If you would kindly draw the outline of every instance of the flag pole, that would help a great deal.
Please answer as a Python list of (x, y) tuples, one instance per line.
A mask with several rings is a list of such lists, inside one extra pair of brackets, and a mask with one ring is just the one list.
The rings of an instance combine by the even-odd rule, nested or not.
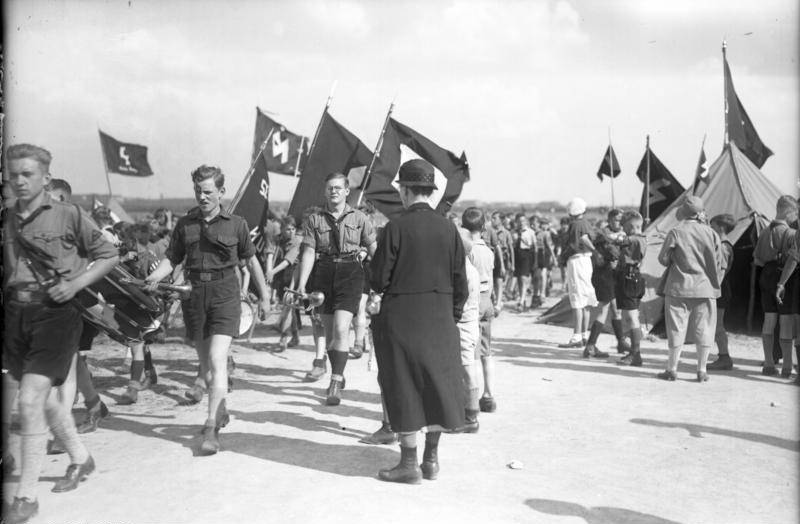
[(724, 105), (724, 146), (729, 145), (729, 105), (727, 97), (727, 87), (726, 54), (727, 44), (724, 38), (722, 44), (723, 66), (723, 87), (724, 95), (723, 93)]
[(650, 212), (649, 208), (650, 204), (650, 171), (651, 167), (650, 162), (650, 139), (649, 134), (646, 137), (646, 170), (645, 191), (646, 195), (645, 200), (645, 214), (644, 223), (646, 227), (650, 221)]
[(367, 187), (376, 158), (379, 156), (387, 126), (394, 108), (394, 98), (391, 102), (373, 154), (372, 158), (362, 181), (359, 195), (357, 200), (356, 207), (357, 209), (361, 204), (362, 200)]
[(298, 177), (299, 175), (299, 166), (301, 158), (303, 151), (303, 146), (305, 138), (305, 136), (301, 136), (301, 140), (300, 145), (298, 151), (297, 159), (294, 171), (294, 177)]
[(233, 198), (228, 208), (229, 210), (233, 210), (241, 198), (254, 172), (256, 164), (262, 156), (263, 153), (275, 129), (273, 125), (262, 144), (257, 155), (252, 162), (250, 167), (242, 183)]
[(321, 126), (327, 113), (332, 101), (337, 84), (337, 81), (334, 81), (332, 85), (321, 117), (317, 127), (309, 149), (308, 157), (310, 157), (316, 145), (317, 139), (321, 129)]
[(615, 208), (614, 182), (614, 157), (612, 144), (611, 140), (611, 136), (610, 125), (608, 128), (609, 150), (610, 179), (611, 181), (611, 198), (612, 202), (611, 205), (612, 209)]
[(107, 158), (103, 144), (102, 135), (101, 137), (102, 132), (98, 125), (98, 131), (100, 139), (102, 156), (103, 156), (103, 161), (106, 177), (108, 188), (109, 198), (113, 197), (112, 196), (112, 190), (110, 182), (110, 178), (108, 168), (108, 163)]

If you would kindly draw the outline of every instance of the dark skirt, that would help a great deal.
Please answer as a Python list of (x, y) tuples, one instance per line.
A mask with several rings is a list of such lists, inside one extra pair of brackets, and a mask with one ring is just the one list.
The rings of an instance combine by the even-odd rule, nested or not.
[(384, 297), (380, 314), (372, 318), (373, 339), (379, 368), (378, 378), (386, 405), (392, 429), (397, 432), (412, 432), (431, 425), (439, 425), (447, 429), (454, 429), (464, 425), (463, 371), (461, 366), (459, 333), (453, 315), (453, 298), (451, 294), (423, 293), (406, 295), (388, 295)]

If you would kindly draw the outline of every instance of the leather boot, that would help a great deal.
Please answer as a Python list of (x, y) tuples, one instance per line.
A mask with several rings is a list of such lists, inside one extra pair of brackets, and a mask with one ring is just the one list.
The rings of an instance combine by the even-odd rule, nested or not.
[(732, 360), (729, 355), (725, 354), (720, 354), (717, 359), (713, 362), (708, 364), (707, 367), (708, 370), (719, 371), (725, 371), (733, 369), (733, 364)]
[(102, 401), (98, 401), (98, 403), (90, 409), (87, 412), (85, 420), (76, 428), (79, 434), (83, 434), (93, 432), (97, 430), (100, 421), (109, 415), (109, 411), (106, 405)]
[(336, 406), (340, 404), (341, 400), (341, 391), (344, 385), (344, 379), (336, 379), (332, 378), (327, 392), (326, 405), (331, 406)]
[(417, 461), (417, 449), (400, 446), (401, 452), (401, 458), (399, 464), (393, 468), (380, 470), (378, 475), (380, 480), (391, 482), (413, 484), (417, 484), (421, 483), (422, 473)]
[(397, 436), (392, 430), (388, 422), (382, 422), (381, 428), (372, 434), (360, 440), (360, 442), (368, 444), (379, 445), (394, 444), (397, 440)]
[(314, 359), (313, 361), (312, 368), (306, 375), (304, 379), (305, 382), (314, 382), (320, 379), (326, 374), (327, 370), (327, 357), (323, 357), (322, 359)]
[(423, 461), (420, 467), (422, 473), (422, 477), (427, 480), (435, 480), (438, 476), (439, 469), (440, 469), (438, 461), (438, 443), (434, 445), (429, 443), (426, 440), (426, 443), (423, 455)]

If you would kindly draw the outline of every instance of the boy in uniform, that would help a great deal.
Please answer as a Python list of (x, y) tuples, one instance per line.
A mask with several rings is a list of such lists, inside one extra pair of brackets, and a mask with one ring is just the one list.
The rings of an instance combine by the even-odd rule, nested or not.
[[(295, 272), (302, 241), (302, 236), (296, 234), (296, 223), (294, 217), (287, 216), (281, 219), (281, 235), (277, 238), (278, 246), (268, 245), (267, 250), (267, 268), (266, 279), (281, 299), (287, 289), (292, 289), (295, 278)], [(278, 352), (284, 351), (287, 347), (296, 347), (299, 343), (298, 331), (300, 319), (298, 310), (284, 305), (280, 316), (279, 325), (281, 335)], [(273, 264), (276, 259), (280, 260), (277, 264)], [(291, 329), (291, 341), (288, 337)]]
[[(11, 405), (18, 390), (21, 421), (21, 473), (14, 500), (5, 517), (9, 523), (25, 523), (38, 512), (36, 487), (44, 458), (48, 427), (69, 453), (70, 463), (65, 476), (54, 485), (52, 492), (73, 491), (95, 468), (94, 460), (78, 437), (73, 419), (53, 388), (75, 378), (68, 375), (82, 329), (79, 309), (74, 300), (76, 294), (108, 273), (118, 262), (117, 250), (104, 237), (100, 230), (74, 205), (52, 199), (44, 189), (50, 181), (49, 167), (52, 155), (46, 150), (33, 144), (10, 145), (6, 153), (8, 179), (17, 199), (15, 205), (4, 213), (3, 235), (5, 319), (3, 347), (4, 387), (3, 418), (3, 445), (8, 445)], [(88, 270), (84, 252), (94, 263)], [(4, 448), (4, 467), (8, 455)]]
[(731, 299), (731, 290), (729, 274), (733, 261), (733, 246), (727, 236), (733, 229), (736, 223), (734, 217), (729, 214), (721, 214), (713, 217), (710, 221), (710, 225), (720, 238), (721, 242), (721, 264), (724, 275), (721, 285), (721, 295), (717, 300), (717, 313), (715, 335), (715, 340), (719, 352), (717, 360), (707, 365), (707, 369), (723, 371), (732, 369), (733, 363), (729, 354), (727, 334), (724, 325), (724, 315)]
[(269, 299), (262, 269), (257, 259), (245, 220), (222, 209), (220, 202), (224, 192), (224, 175), (218, 167), (202, 165), (191, 173), (197, 205), (178, 221), (172, 234), (166, 256), (145, 280), (154, 291), (158, 282), (172, 273), (175, 266), (182, 263), (188, 280), (192, 286), (191, 296), (183, 304), (188, 336), (194, 340), (199, 357), (200, 375), (209, 391), (208, 414), (204, 427), (200, 455), (214, 455), (220, 448), (217, 432), (229, 422), (225, 399), (228, 388), (228, 351), (232, 338), (238, 335), (241, 312), (239, 281), (236, 268), (241, 260), (246, 260), (260, 293), (262, 311), (269, 311)]
[(642, 234), (643, 218), (639, 212), (632, 211), (625, 214), (622, 219), (622, 226), (626, 236), (620, 246), (620, 253), (615, 276), (615, 292), (616, 306), (621, 314), (621, 330), (630, 337), (630, 352), (618, 362), (621, 364), (638, 367), (642, 366), (642, 359), (640, 353), (640, 346), (643, 336), (639, 319), (639, 306), (645, 290), (645, 282), (640, 273), (640, 265), (645, 255), (647, 244), (645, 236)]

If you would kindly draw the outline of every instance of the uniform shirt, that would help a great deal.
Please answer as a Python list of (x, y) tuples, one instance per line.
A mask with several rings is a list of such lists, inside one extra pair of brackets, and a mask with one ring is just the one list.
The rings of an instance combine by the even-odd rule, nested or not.
[(571, 255), (591, 252), (591, 250), (580, 240), (584, 235), (588, 235), (591, 240), (592, 234), (592, 229), (588, 221), (584, 218), (580, 218), (572, 221), (569, 225), (566, 236), (566, 243)]
[(485, 243), (490, 249), (494, 250), (499, 244), (498, 235), (494, 228), (491, 225), (487, 224), (481, 234), (481, 237)]
[(243, 218), (229, 213), (221, 209), (217, 215), (209, 221), (204, 220), (200, 210), (197, 206), (179, 219), (172, 234), (166, 256), (174, 266), (185, 260), (184, 269), (188, 271), (202, 271), (217, 270), (237, 266), (240, 260), (245, 261), (255, 254), (255, 249), (249, 235), (247, 224)]
[(534, 231), (529, 228), (525, 228), (520, 231), (519, 240), (519, 248), (525, 250), (536, 249), (536, 235)]
[(753, 253), (754, 262), (756, 266), (763, 266), (767, 263), (777, 261), (779, 258), (786, 259), (792, 246), (792, 241), (793, 231), (784, 220), (773, 220), (768, 227), (761, 232), (756, 243)]
[(88, 263), (85, 256), (92, 260), (113, 258), (118, 255), (117, 248), (105, 239), (103, 234), (94, 222), (75, 205), (54, 200), (49, 195), (45, 195), (41, 205), (26, 218), (20, 217), (17, 207), (8, 208), (3, 227), (3, 243), (5, 283), (4, 288), (36, 283), (37, 279), (26, 264), (20, 258), (29, 258), (16, 239), (20, 235), (52, 257), (50, 263), (65, 279), (70, 280), (85, 270)]
[(684, 220), (667, 234), (658, 259), (661, 264), (667, 267), (667, 276), (664, 289), (664, 295), (685, 298), (720, 298), (721, 273), (720, 268), (721, 250), (719, 237), (710, 227), (696, 220)]
[(479, 320), (479, 313), (480, 297), (481, 293), (480, 288), (480, 276), (478, 270), (470, 261), (468, 256), (465, 262), (465, 266), (468, 288), (468, 295), (463, 307), (462, 315), (458, 323), (463, 324), (475, 323), (476, 327)]
[(734, 253), (733, 251), (733, 247), (730, 241), (726, 237), (723, 239), (721, 239), (721, 252), (720, 263), (723, 276), (727, 276), (732, 266)]
[(788, 258), (790, 258), (799, 264), (800, 264), (800, 235), (796, 229), (794, 235), (794, 240), (792, 248), (788, 251)]
[(513, 250), (513, 239), (511, 234), (508, 230), (503, 227), (497, 229), (496, 233), (497, 233), (498, 244), (504, 256), (508, 258)]
[(303, 239), (303, 235), (295, 234), (289, 238), (285, 238), (282, 234), (277, 240), (278, 242), (277, 246), (272, 246), (267, 248), (267, 254), (271, 253), (274, 254), (274, 261), (279, 262), (284, 260), (287, 261), (290, 266), (297, 263)]
[[(374, 227), (369, 219), (363, 212), (354, 209), (348, 203), (337, 221), (325, 207), (308, 216), (303, 225), (303, 238), (302, 245), (314, 249), (318, 254), (341, 255), (359, 252), (361, 247), (369, 247), (376, 239)], [(338, 223), (339, 239), (339, 247), (338, 252), (334, 244), (334, 238), (332, 229), (329, 222)]]
[(627, 265), (631, 264), (636, 265), (640, 264), (644, 257), (646, 252), (647, 244), (646, 239), (644, 235), (632, 235), (627, 237), (620, 247), (620, 256), (619, 260), (621, 265)]
[(474, 240), (471, 252), (468, 257), (472, 264), (478, 272), (480, 285), (479, 290), (481, 293), (490, 291), (492, 288), (492, 281), (495, 258), (494, 252), (487, 246), (483, 239)]

